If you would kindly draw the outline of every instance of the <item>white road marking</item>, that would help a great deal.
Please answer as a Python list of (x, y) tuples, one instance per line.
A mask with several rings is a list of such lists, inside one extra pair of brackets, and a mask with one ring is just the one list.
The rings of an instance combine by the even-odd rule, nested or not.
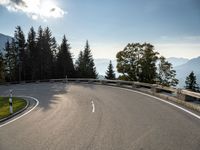
[(155, 99), (163, 102), (168, 104), (181, 110), (193, 116), (198, 119), (200, 119), (200, 116), (184, 108), (172, 103), (165, 100), (151, 95), (137, 91), (129, 89), (122, 88), (118, 87), (112, 87), (111, 85), (111, 88), (116, 88), (128, 91), (130, 91), (135, 93), (139, 93), (139, 94), (147, 96)]
[(22, 97), (26, 98), (30, 98), (36, 101), (36, 105), (31, 109), (23, 114), (7, 122), (1, 125), (0, 124), (0, 128), (13, 122), (28, 114), (29, 113), (38, 106), (39, 102), (36, 98), (29, 96), (18, 96), (16, 97), (20, 97), (24, 98)]
[(92, 113), (96, 112), (95, 111), (95, 106), (93, 101), (91, 101), (92, 107)]

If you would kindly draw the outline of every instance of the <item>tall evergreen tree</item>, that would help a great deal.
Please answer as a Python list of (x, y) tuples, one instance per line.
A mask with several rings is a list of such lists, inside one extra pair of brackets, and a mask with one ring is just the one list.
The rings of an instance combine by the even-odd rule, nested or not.
[(26, 43), (24, 34), (20, 26), (17, 26), (15, 32), (14, 36), (17, 50), (18, 54), (18, 62), (21, 66), (21, 73), (20, 75), (22, 80), (25, 80), (26, 76), (27, 58)]
[(4, 81), (5, 80), (4, 71), (4, 62), (3, 55), (0, 51), (0, 82)]
[(84, 63), (83, 56), (83, 51), (80, 51), (78, 58), (76, 61), (75, 66), (76, 73), (76, 77), (80, 77), (79, 78), (83, 77), (84, 64), (83, 61)]
[(28, 55), (29, 60), (28, 69), (30, 70), (29, 79), (34, 80), (38, 79), (37, 78), (38, 68), (37, 62), (38, 64), (38, 59), (37, 57), (39, 56), (38, 51), (36, 47), (36, 32), (35, 32), (33, 27), (31, 27), (29, 33), (28, 32), (27, 45), (27, 50), (29, 53), (29, 57)]
[(45, 55), (42, 55), (43, 59), (44, 59), (43, 62), (44, 63), (43, 70), (44, 68), (43, 73), (43, 77), (44, 79), (48, 79), (53, 77), (53, 66), (54, 54), (53, 56), (54, 52), (54, 47), (56, 46), (55, 39), (52, 35), (52, 34), (49, 28), (48, 27), (46, 28), (45, 29), (43, 33), (43, 51)]
[(18, 63), (18, 54), (17, 50), (15, 46), (15, 41), (16, 40), (12, 39), (11, 43), (8, 41), (6, 42), (4, 52), (5, 50), (5, 62), (4, 60), (5, 68), (5, 75), (6, 81), (15, 81), (19, 80), (19, 76), (18, 76), (20, 67)]
[(199, 91), (199, 87), (196, 80), (196, 77), (193, 71), (186, 77), (185, 85), (186, 84), (185, 88), (187, 89), (195, 92)]
[(5, 55), (5, 63), (4, 61), (5, 65), (5, 72), (6, 80), (8, 81), (12, 81), (13, 71), (14, 70), (13, 67), (13, 63), (12, 58), (13, 60), (12, 56), (13, 58), (12, 53), (10, 43), (8, 40), (5, 44), (5, 49), (4, 47)]
[(177, 71), (173, 70), (172, 64), (167, 61), (166, 62), (165, 56), (164, 58), (163, 56), (159, 58), (159, 62), (160, 60), (158, 67), (158, 73), (157, 80), (158, 84), (165, 86), (175, 86), (178, 84), (178, 80), (174, 77), (176, 77), (176, 72)]
[(86, 45), (84, 50), (83, 53), (83, 61), (85, 62), (83, 62), (85, 66), (84, 65), (85, 69), (83, 70), (83, 74), (85, 78), (97, 78), (96, 68), (94, 63), (93, 56), (92, 56), (90, 47), (88, 41), (86, 41)]
[(35, 78), (42, 80), (40, 79), (44, 79), (43, 71), (44, 69), (44, 65), (45, 53), (43, 49), (44, 45), (43, 47), (43, 39), (44, 41), (43, 34), (43, 30), (41, 26), (39, 26), (37, 34), (36, 43), (36, 52), (37, 50), (36, 55), (37, 53), (36, 57), (37, 55), (36, 59), (37, 61), (35, 62), (38, 69), (36, 72), (36, 76), (38, 76)]
[(113, 66), (111, 60), (110, 61), (110, 62), (108, 66), (108, 69), (107, 69), (105, 78), (108, 79), (114, 80), (115, 78), (115, 73), (113, 69)]
[(86, 43), (85, 48), (83, 52), (80, 52), (78, 60), (76, 63), (77, 66), (76, 67), (77, 71), (80, 76), (80, 77), (85, 78), (97, 78), (97, 75), (95, 66), (93, 58), (91, 52), (90, 47), (88, 41), (86, 41)]
[(52, 37), (52, 41), (51, 39), (52, 45), (51, 43), (52, 47), (51, 45), (52, 57), (52, 67), (51, 65), (52, 69), (52, 76), (53, 78), (57, 77), (57, 72), (56, 74), (57, 69), (56, 71), (57, 61), (57, 54), (58, 48), (57, 43), (55, 37)]
[(15, 39), (13, 38), (12, 38), (10, 46), (12, 47), (10, 47), (11, 49), (11, 55), (13, 68), (13, 72), (14, 78), (13, 76), (13, 81), (21, 81), (21, 77), (22, 65), (19, 60), (19, 53), (18, 49), (16, 45)]
[(64, 35), (61, 45), (59, 49), (59, 51), (57, 55), (57, 73), (59, 78), (63, 78), (67, 76), (68, 77), (74, 77), (75, 70), (74, 69), (73, 61), (72, 56), (70, 51), (71, 47), (70, 49), (70, 44), (68, 44), (68, 42), (65, 36), (66, 35)]

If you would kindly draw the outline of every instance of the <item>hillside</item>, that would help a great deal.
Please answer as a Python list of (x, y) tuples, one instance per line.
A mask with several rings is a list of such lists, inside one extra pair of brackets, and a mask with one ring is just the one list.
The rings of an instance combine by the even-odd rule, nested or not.
[(170, 62), (173, 66), (174, 67), (182, 65), (188, 62), (189, 60), (190, 59), (182, 58), (171, 57), (166, 59), (168, 60), (166, 61)]
[(0, 51), (2, 51), (5, 46), (5, 44), (7, 41), (8, 39), (10, 41), (12, 37), (5, 35), (0, 33)]
[(178, 78), (180, 83), (179, 86), (180, 87), (181, 87), (185, 86), (185, 82), (186, 76), (188, 76), (189, 75), (191, 71), (193, 71), (197, 77), (197, 81), (200, 86), (200, 56), (196, 58), (194, 58), (190, 60), (186, 63), (179, 66), (174, 67), (175, 71), (176, 69), (177, 74), (177, 78)]

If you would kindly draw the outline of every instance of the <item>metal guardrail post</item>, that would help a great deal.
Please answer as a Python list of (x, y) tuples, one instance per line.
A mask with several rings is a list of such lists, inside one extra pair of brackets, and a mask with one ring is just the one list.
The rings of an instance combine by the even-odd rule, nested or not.
[(137, 88), (137, 86), (133, 81), (132, 86), (132, 88), (135, 89)]
[(157, 92), (157, 88), (156, 90), (157, 85), (155, 84), (154, 83), (151, 87), (152, 94), (155, 95)]
[(88, 80), (88, 83), (91, 84), (94, 82), (92, 80)]
[(184, 101), (186, 100), (186, 95), (184, 94), (182, 94), (182, 89), (178, 88), (180, 89), (177, 89), (177, 98), (181, 100), (185, 100)]
[(117, 86), (120, 87), (121, 85), (121, 83), (119, 82), (117, 82)]

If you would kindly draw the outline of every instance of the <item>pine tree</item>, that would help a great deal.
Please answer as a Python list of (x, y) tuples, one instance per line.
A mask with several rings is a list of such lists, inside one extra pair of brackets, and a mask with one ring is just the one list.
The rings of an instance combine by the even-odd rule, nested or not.
[(30, 71), (29, 78), (29, 79), (34, 80), (36, 80), (37, 79), (38, 69), (37, 63), (38, 59), (39, 58), (37, 58), (39, 54), (38, 55), (38, 51), (36, 47), (36, 32), (35, 32), (33, 27), (31, 27), (29, 33), (28, 32), (27, 46), (27, 50), (29, 53), (29, 59), (28, 63), (29, 61), (28, 67)]
[(21, 64), (21, 73), (20, 75), (22, 80), (25, 80), (26, 76), (26, 71), (27, 57), (26, 46), (25, 37), (23, 32), (20, 26), (17, 26), (15, 32), (14, 36), (15, 40), (15, 42), (18, 54), (18, 63)]
[(196, 92), (199, 91), (199, 87), (196, 81), (196, 77), (193, 71), (186, 77), (185, 85), (186, 84), (185, 88), (192, 91)]
[(6, 81), (15, 81), (19, 80), (19, 76), (18, 76), (20, 67), (18, 63), (19, 62), (18, 59), (18, 55), (17, 50), (15, 46), (15, 41), (16, 40), (12, 39), (11, 43), (8, 41), (6, 42), (4, 52), (5, 50), (5, 58), (4, 62), (5, 66), (5, 75)]
[(67, 74), (67, 77), (74, 77), (74, 71), (75, 73), (74, 68), (73, 61), (70, 51), (71, 47), (70, 49), (70, 44), (68, 44), (68, 42), (65, 36), (66, 35), (64, 35), (61, 45), (59, 49), (59, 51), (57, 55), (57, 70), (58, 78), (62, 78), (66, 77)]
[(86, 41), (86, 43), (85, 48), (83, 52), (82, 51), (80, 52), (78, 60), (76, 62), (76, 68), (77, 76), (83, 78), (97, 78), (96, 68), (94, 62), (91, 52), (90, 47), (88, 41)]
[(43, 63), (43, 78), (45, 79), (49, 79), (53, 77), (53, 64), (54, 54), (53, 56), (54, 52), (54, 48), (56, 45), (54, 37), (53, 37), (51, 32), (49, 28), (48, 27), (44, 29), (43, 36), (43, 49), (42, 47), (43, 53), (45, 55), (42, 55)]
[(114, 80), (115, 78), (115, 73), (113, 69), (113, 66), (111, 60), (110, 61), (110, 62), (108, 66), (108, 69), (107, 69), (105, 78), (108, 79)]
[(76, 77), (80, 77), (79, 78), (83, 77), (84, 64), (83, 55), (83, 51), (80, 51), (78, 58), (76, 61), (75, 66), (76, 73)]
[(177, 71), (173, 70), (172, 64), (167, 61), (166, 60), (163, 56), (159, 58), (160, 62), (158, 66), (158, 73), (157, 80), (158, 84), (162, 85), (163, 86), (176, 86), (178, 84), (178, 80), (175, 78), (176, 74), (176, 72)]
[(0, 51), (0, 82), (4, 81), (5, 80), (4, 73), (4, 62), (3, 55)]
[(19, 54), (18, 49), (16, 45), (15, 39), (13, 38), (12, 38), (10, 46), (12, 47), (10, 47), (11, 49), (11, 54), (13, 69), (13, 81), (19, 81), (20, 83), (21, 79), (20, 76), (21, 78), (21, 75), (22, 65), (19, 60)]
[(95, 66), (93, 58), (91, 52), (90, 47), (88, 41), (86, 41), (86, 45), (84, 50), (83, 53), (83, 58), (84, 70), (82, 70), (83, 74), (83, 77), (86, 78), (97, 78), (97, 75)]
[(43, 39), (44, 41), (43, 34), (43, 30), (41, 26), (39, 26), (37, 34), (36, 43), (36, 51), (37, 49), (36, 55), (37, 53), (36, 58), (36, 62), (35, 62), (38, 69), (37, 73), (36, 71), (36, 75), (37, 77), (35, 78), (42, 80), (40, 79), (44, 79), (43, 71), (44, 69), (44, 63), (45, 53), (43, 49), (44, 45), (43, 47)]

